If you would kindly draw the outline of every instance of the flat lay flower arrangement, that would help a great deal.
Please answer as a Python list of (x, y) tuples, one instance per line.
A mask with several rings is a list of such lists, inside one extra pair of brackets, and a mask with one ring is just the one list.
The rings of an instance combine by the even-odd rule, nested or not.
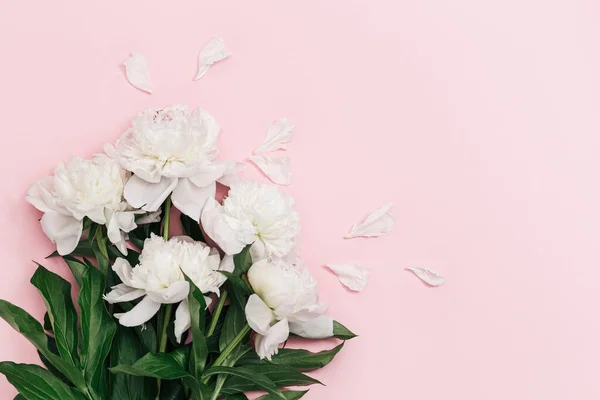
[[(19, 392), (16, 399), (39, 400), (112, 400), (245, 399), (248, 391), (264, 391), (261, 400), (302, 398), (308, 391), (290, 388), (320, 383), (305, 373), (327, 366), (354, 334), (326, 312), (326, 306), (318, 301), (317, 283), (299, 257), (300, 220), (292, 198), (274, 187), (239, 178), (240, 163), (218, 159), (217, 141), (220, 129), (214, 118), (205, 110), (176, 105), (146, 110), (135, 116), (130, 126), (114, 144), (105, 146), (104, 152), (89, 159), (74, 158), (57, 166), (53, 175), (36, 182), (27, 193), (27, 201), (41, 212), (40, 227), (57, 248), (52, 257), (63, 257), (79, 289), (77, 298), (78, 312), (71, 296), (71, 283), (39, 264), (30, 282), (38, 289), (47, 311), (41, 322), (17, 306), (0, 299), (0, 316), (36, 348), (43, 366), (0, 361), (0, 371)], [(275, 184), (290, 184), (289, 159), (261, 154), (286, 148), (292, 137), (292, 128), (284, 117), (268, 128), (265, 140), (248, 160), (262, 170)], [(389, 204), (370, 214), (364, 221), (353, 226), (344, 238), (381, 236), (394, 226)], [(344, 286), (354, 291), (364, 290), (370, 270), (357, 264), (326, 264)], [(141, 91), (152, 92), (146, 60), (137, 52), (125, 62), (128, 80)], [(214, 38), (200, 50), (197, 80), (203, 77), (212, 64), (229, 56), (221, 39)], [(342, 341), (332, 349), (319, 352), (284, 347), (290, 335), (313, 340), (334, 337)], [(443, 283), (443, 278), (433, 270), (410, 269), (431, 286)], [(229, 188), (223, 202), (216, 201), (217, 184)], [(173, 230), (182, 231), (184, 235), (172, 236)]]

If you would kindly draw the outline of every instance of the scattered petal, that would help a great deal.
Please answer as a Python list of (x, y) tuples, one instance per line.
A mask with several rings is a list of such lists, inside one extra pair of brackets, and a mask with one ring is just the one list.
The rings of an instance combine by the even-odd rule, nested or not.
[(232, 54), (226, 48), (223, 40), (217, 37), (213, 37), (207, 42), (204, 45), (200, 51), (198, 57), (198, 72), (194, 80), (197, 80), (204, 76), (212, 64), (223, 60)]
[(289, 185), (291, 182), (290, 158), (286, 156), (274, 157), (260, 155), (258, 156), (252, 156), (247, 159), (254, 164), (274, 183), (281, 185)]
[(267, 130), (263, 144), (254, 150), (253, 154), (258, 154), (283, 149), (287, 149), (287, 145), (292, 139), (292, 131), (294, 126), (289, 125), (286, 116), (275, 121)]
[(141, 54), (136, 52), (132, 52), (131, 56), (123, 62), (126, 70), (126, 76), (129, 82), (135, 87), (145, 92), (152, 93), (149, 73), (146, 58)]
[(357, 264), (339, 264), (335, 265), (329, 264), (324, 265), (337, 275), (340, 282), (350, 290), (361, 292), (366, 286), (370, 272), (370, 270)]
[(431, 286), (438, 286), (443, 284), (445, 280), (443, 276), (442, 276), (436, 271), (432, 269), (426, 268), (408, 267), (404, 269), (411, 271), (419, 278), (426, 283)]
[(346, 239), (357, 237), (379, 237), (386, 233), (391, 231), (395, 224), (395, 219), (389, 212), (392, 206), (392, 203), (391, 203), (373, 212), (365, 218), (363, 222), (353, 225), (349, 232), (343, 237)]

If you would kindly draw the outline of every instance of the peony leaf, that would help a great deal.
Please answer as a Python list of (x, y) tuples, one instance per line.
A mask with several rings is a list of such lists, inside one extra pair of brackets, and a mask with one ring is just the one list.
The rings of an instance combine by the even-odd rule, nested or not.
[(67, 385), (58, 378), (48, 371), (37, 365), (23, 364), (18, 364), (10, 362), (0, 362), (0, 371), (25, 399), (30, 400), (83, 400), (87, 399), (83, 395)]
[(194, 377), (199, 380), (205, 368), (208, 355), (208, 348), (205, 335), (206, 309), (207, 308), (203, 293), (200, 291), (190, 279), (186, 277), (190, 285), (190, 292), (188, 296), (188, 300), (190, 316), (190, 324), (192, 335), (192, 349), (189, 363), (191, 372)]
[(78, 285), (81, 287), (81, 283), (83, 275), (88, 268), (88, 265), (72, 256), (64, 256), (62, 257), (70, 269)]
[(229, 307), (224, 322), (221, 332), (219, 340), (219, 348), (221, 352), (226, 348), (229, 343), (232, 342), (237, 335), (244, 327), (246, 323), (244, 309), (239, 306), (235, 301)]
[(336, 274), (340, 282), (350, 290), (360, 292), (367, 286), (368, 278), (371, 270), (356, 264), (326, 264), (325, 267), (326, 267)]
[(204, 76), (212, 64), (224, 60), (232, 54), (226, 48), (223, 39), (216, 37), (214, 37), (204, 44), (198, 55), (198, 71), (194, 80), (198, 80)]
[(352, 332), (343, 325), (340, 323), (334, 320), (333, 325), (333, 336), (339, 339), (345, 340), (349, 340), (354, 338), (358, 336)]
[(292, 139), (292, 131), (295, 127), (288, 124), (288, 119), (284, 117), (275, 121), (267, 130), (263, 144), (254, 150), (253, 154), (257, 154), (269, 152), (281, 149), (287, 149), (287, 145)]
[[(301, 398), (307, 393), (308, 393), (308, 390), (304, 391), (282, 391), (282, 393), (287, 400), (297, 400)], [(269, 394), (258, 397), (256, 400), (276, 400), (277, 398), (270, 394)]]
[(132, 52), (130, 57), (123, 62), (125, 67), (127, 80), (136, 88), (151, 94), (152, 91), (149, 72), (146, 58), (141, 54), (137, 52)]
[(391, 231), (395, 224), (395, 219), (389, 212), (392, 206), (392, 203), (391, 203), (369, 214), (361, 223), (353, 225), (349, 232), (343, 237), (346, 239), (357, 237), (378, 237)]
[(404, 269), (412, 272), (425, 283), (431, 286), (437, 286), (442, 285), (445, 281), (444, 277), (442, 276), (436, 271), (432, 269), (426, 268), (408, 267)]
[[(243, 368), (257, 372), (267, 377), (274, 382), (277, 387), (302, 386), (306, 386), (316, 384), (321, 384), (321, 382), (290, 367), (283, 365), (277, 365), (269, 363), (258, 365), (247, 365)], [(252, 381), (242, 377), (232, 376), (226, 381), (221, 392), (223, 395), (260, 390), (262, 389)]]
[(212, 367), (205, 371), (203, 375), (205, 377), (222, 374), (223, 375), (229, 375), (252, 381), (259, 388), (275, 396), (275, 399), (286, 400), (286, 399), (273, 381), (263, 374), (254, 370), (243, 367), (237, 367), (215, 366), (217, 367)]
[(234, 266), (235, 264), (234, 274), (238, 276), (243, 274), (247, 272), (252, 265), (252, 257), (250, 251), (251, 245), (247, 245), (242, 251), (234, 256)]
[(260, 360), (255, 353), (251, 353), (239, 361), (240, 365), (261, 364), (269, 363), (280, 365), (285, 365), (296, 369), (303, 372), (308, 372), (322, 368), (329, 364), (342, 348), (343, 348), (343, 343), (330, 350), (326, 350), (314, 353), (303, 349), (280, 349), (278, 353), (272, 357), (271, 361), (264, 360)]
[(291, 182), (290, 158), (286, 156), (270, 157), (272, 156), (255, 155), (248, 158), (248, 160), (261, 170), (266, 177), (274, 183), (280, 185), (289, 185)]

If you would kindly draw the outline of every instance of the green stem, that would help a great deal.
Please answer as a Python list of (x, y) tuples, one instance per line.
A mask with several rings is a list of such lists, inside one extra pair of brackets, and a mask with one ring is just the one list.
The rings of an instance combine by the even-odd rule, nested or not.
[(219, 299), (219, 301), (212, 315), (211, 322), (211, 323), (207, 332), (206, 337), (210, 337), (214, 332), (216, 328), (218, 321), (228, 295), (228, 292), (225, 290), (223, 290)]
[[(242, 329), (236, 336), (226, 347), (212, 365), (211, 367), (221, 366), (225, 360), (250, 331), (251, 329), (247, 323)], [(203, 383), (207, 383), (210, 377), (203, 378)]]
[(217, 400), (217, 399), (224, 384), (226, 379), (224, 375), (219, 375), (217, 378), (217, 380), (213, 394), (211, 400)]
[(170, 220), (171, 202), (171, 198), (170, 196), (166, 199), (163, 223), (163, 236), (166, 242), (169, 240), (169, 230)]

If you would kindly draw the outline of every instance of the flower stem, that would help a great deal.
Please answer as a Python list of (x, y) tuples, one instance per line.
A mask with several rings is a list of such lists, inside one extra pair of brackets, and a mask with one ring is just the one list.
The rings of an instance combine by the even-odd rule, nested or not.
[(218, 321), (228, 295), (228, 292), (225, 290), (223, 290), (219, 299), (219, 301), (212, 315), (211, 323), (207, 332), (206, 337), (210, 337), (214, 332), (216, 328)]
[(166, 200), (165, 205), (163, 231), (163, 236), (166, 242), (169, 240), (169, 228), (170, 222), (171, 202), (171, 198), (169, 195)]
[[(225, 360), (250, 331), (251, 329), (247, 323), (242, 329), (236, 336), (226, 347), (212, 365), (211, 367), (221, 366)], [(203, 383), (207, 384), (209, 377), (203, 378)]]

